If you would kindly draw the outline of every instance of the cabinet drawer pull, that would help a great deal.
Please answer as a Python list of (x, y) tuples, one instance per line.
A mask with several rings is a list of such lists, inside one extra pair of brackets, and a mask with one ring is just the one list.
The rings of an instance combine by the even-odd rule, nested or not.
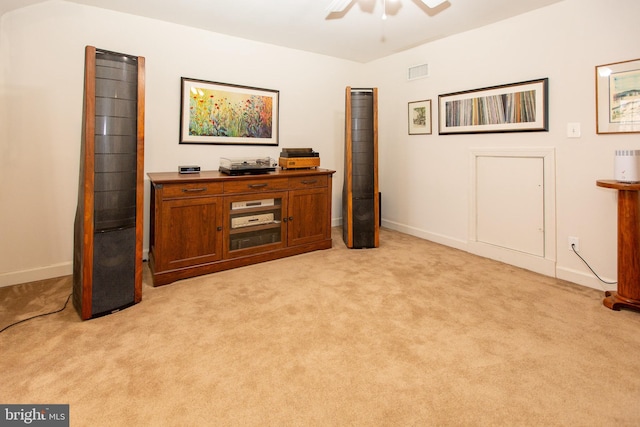
[(312, 180), (301, 180), (302, 184), (314, 184), (318, 182), (317, 178)]
[(259, 184), (249, 184), (248, 187), (251, 188), (262, 188), (267, 187), (268, 184), (266, 183), (263, 183)]
[(206, 186), (201, 188), (185, 189), (183, 187), (182, 192), (186, 193), (191, 192), (202, 192), (207, 190)]

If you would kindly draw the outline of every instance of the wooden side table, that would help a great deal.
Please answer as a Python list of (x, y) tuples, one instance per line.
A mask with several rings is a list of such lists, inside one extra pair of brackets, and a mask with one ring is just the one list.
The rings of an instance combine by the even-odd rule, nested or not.
[(618, 190), (618, 236), (617, 271), (618, 277), (617, 292), (606, 291), (603, 303), (607, 308), (618, 310), (623, 307), (640, 310), (640, 200), (639, 195), (640, 183), (624, 183), (612, 180), (598, 180), (596, 186)]

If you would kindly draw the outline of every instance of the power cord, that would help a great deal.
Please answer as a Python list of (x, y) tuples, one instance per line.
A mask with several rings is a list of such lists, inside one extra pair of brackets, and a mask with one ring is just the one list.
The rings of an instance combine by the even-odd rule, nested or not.
[(0, 334), (1, 333), (10, 328), (24, 322), (40, 317), (42, 317), (50, 315), (61, 312), (65, 309), (72, 295), (73, 294), (69, 294), (62, 308), (58, 310), (33, 316), (29, 318), (23, 319), (7, 326), (0, 330)]
[(575, 247), (575, 243), (571, 243), (571, 247), (573, 251), (585, 264), (591, 271), (595, 276), (598, 279), (602, 282), (606, 284), (611, 284), (609, 285), (617, 284), (617, 280), (616, 282), (610, 282), (606, 281), (599, 277), (599, 276), (591, 267), (583, 257), (576, 251)]

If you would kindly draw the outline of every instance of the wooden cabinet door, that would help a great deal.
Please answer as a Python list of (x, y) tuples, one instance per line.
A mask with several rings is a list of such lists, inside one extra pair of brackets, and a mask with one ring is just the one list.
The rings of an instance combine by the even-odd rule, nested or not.
[(303, 190), (293, 190), (289, 192), (289, 215), (287, 219), (288, 245), (292, 246), (310, 243), (330, 238), (330, 208), (328, 208), (330, 201), (327, 187), (320, 187)]
[(220, 260), (222, 256), (222, 197), (203, 197), (163, 200), (160, 215), (162, 220), (160, 241), (156, 243), (162, 246), (156, 250), (156, 254), (163, 254), (156, 261), (158, 270), (172, 270)]

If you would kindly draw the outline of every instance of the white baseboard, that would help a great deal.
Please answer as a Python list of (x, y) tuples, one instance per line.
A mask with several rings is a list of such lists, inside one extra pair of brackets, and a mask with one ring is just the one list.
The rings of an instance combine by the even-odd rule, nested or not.
[(556, 264), (555, 260), (545, 258), (511, 249), (480, 242), (471, 242), (469, 245), (469, 252), (480, 256), (492, 259), (521, 268), (551, 277), (555, 277), (556, 273)]
[[(19, 284), (65, 276), (73, 274), (73, 266), (72, 262), (67, 262), (45, 267), (41, 267), (33, 269), (0, 274), (0, 287), (4, 287)], [(143, 262), (148, 260), (148, 250), (143, 250)]]
[(386, 220), (383, 219), (382, 224), (384, 227), (427, 240), (447, 246), (466, 251), (468, 251), (468, 244), (465, 240), (450, 238), (452, 237), (430, 232), (395, 222)]
[[(597, 279), (594, 275), (579, 271), (562, 267), (557, 267), (556, 272), (556, 277), (559, 279), (564, 280), (587, 287), (603, 291), (603, 292), (608, 290), (615, 291), (618, 287), (614, 284), (606, 284)], [(608, 282), (615, 282), (615, 279), (604, 278), (602, 279)]]
[[(4, 273), (0, 274), (0, 287), (12, 286), (18, 284), (64, 276), (73, 274), (73, 262), (66, 262), (49, 266), (26, 270)], [(616, 291), (616, 285), (603, 283), (593, 276), (583, 272), (562, 267), (555, 267), (555, 276), (548, 262), (539, 267), (539, 273), (602, 291), (609, 290)], [(383, 220), (382, 225), (387, 228), (401, 232), (440, 244), (473, 253), (468, 242), (417, 228), (391, 221)], [(333, 218), (332, 227), (342, 226), (342, 218)], [(143, 249), (143, 260), (148, 260), (148, 249)], [(515, 265), (535, 271), (530, 265)], [(505, 262), (498, 254), (494, 259)], [(608, 282), (613, 282), (613, 279), (602, 278)]]
[[(431, 241), (485, 257), (503, 262), (533, 271), (550, 277), (554, 277), (583, 286), (603, 291), (608, 290), (616, 291), (616, 285), (608, 284), (604, 284), (595, 277), (587, 273), (562, 267), (558, 267), (555, 261), (542, 259), (537, 260), (531, 259), (520, 262), (514, 262), (503, 254), (498, 251), (490, 253), (476, 253), (474, 246), (465, 241), (433, 233), (413, 227), (391, 221), (383, 220), (382, 223), (385, 227)], [(602, 278), (608, 282), (614, 282), (615, 280), (607, 278)]]
[(66, 262), (49, 266), (26, 270), (4, 273), (0, 274), (0, 287), (12, 286), (13, 285), (58, 277), (65, 276), (73, 274), (73, 266), (72, 262)]

